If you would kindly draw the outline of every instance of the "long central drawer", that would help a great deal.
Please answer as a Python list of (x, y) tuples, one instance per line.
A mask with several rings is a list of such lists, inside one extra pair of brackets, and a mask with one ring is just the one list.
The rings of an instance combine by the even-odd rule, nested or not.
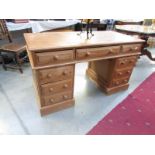
[(92, 58), (105, 57), (116, 55), (120, 52), (120, 46), (114, 46), (110, 47), (103, 47), (93, 48), (81, 49), (77, 49), (76, 52), (76, 58), (77, 60), (86, 59)]

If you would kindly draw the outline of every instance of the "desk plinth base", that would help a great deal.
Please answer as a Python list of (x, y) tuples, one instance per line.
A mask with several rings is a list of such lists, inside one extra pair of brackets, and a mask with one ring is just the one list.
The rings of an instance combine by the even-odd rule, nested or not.
[[(110, 87), (112, 88), (105, 87), (104, 92), (109, 95), (110, 95), (119, 91), (122, 91), (128, 89), (129, 85), (130, 84), (125, 84), (115, 87)], [(100, 85), (98, 86), (101, 87)], [(99, 88), (101, 89), (103, 88)]]
[(68, 108), (72, 106), (74, 106), (75, 102), (75, 100), (73, 99), (70, 100), (62, 102), (56, 104), (43, 107), (40, 108), (41, 117), (42, 116), (55, 112), (56, 112), (60, 110), (62, 110)]
[(89, 78), (97, 85), (97, 88), (98, 86), (100, 90), (109, 95), (117, 92), (123, 90), (128, 89), (129, 85), (127, 82), (127, 84), (123, 84), (118, 86), (112, 87), (108, 87), (106, 84), (105, 80), (94, 72), (92, 69), (87, 69), (86, 73)]

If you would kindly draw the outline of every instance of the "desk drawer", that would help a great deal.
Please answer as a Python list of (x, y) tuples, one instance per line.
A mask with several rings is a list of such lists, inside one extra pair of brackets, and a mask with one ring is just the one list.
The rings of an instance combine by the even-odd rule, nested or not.
[(68, 100), (72, 98), (73, 98), (72, 91), (67, 91), (69, 92), (65, 92), (61, 93), (46, 97), (44, 97), (44, 104), (45, 106), (54, 104)]
[(117, 55), (120, 51), (120, 46), (114, 46), (110, 47), (103, 47), (93, 48), (81, 49), (77, 49), (76, 52), (76, 59), (80, 60), (85, 59), (95, 58), (102, 57), (107, 57), (105, 56), (109, 57), (107, 56)]
[(128, 83), (129, 79), (129, 77), (125, 77), (127, 78), (117, 79), (119, 80), (113, 80), (112, 82), (112, 86), (115, 86), (113, 87), (121, 85)]
[(58, 64), (59, 63), (68, 62), (74, 60), (74, 51), (70, 50), (68, 50), (64, 51), (50, 52), (35, 53), (34, 56), (35, 61), (34, 61), (36, 66), (39, 65), (39, 66), (44, 65)]
[(70, 65), (68, 66), (58, 67), (47, 69), (43, 69), (38, 71), (37, 74), (37, 75), (39, 79), (39, 83), (42, 84), (48, 83), (51, 82), (55, 82), (64, 80), (71, 79), (73, 76), (74, 70), (74, 66), (70, 66)]
[(117, 59), (116, 69), (129, 68), (130, 66), (130, 68), (134, 66), (137, 60), (137, 56), (133, 56), (129, 57), (126, 57)]
[(141, 45), (137, 44), (133, 44), (131, 45), (123, 45), (122, 50), (122, 52), (129, 53), (140, 52), (141, 50)]
[(122, 70), (116, 70), (114, 73), (114, 79), (118, 79), (126, 77), (130, 77), (130, 76), (132, 72), (132, 68), (128, 69)]
[(62, 92), (71, 90), (73, 86), (72, 87), (73, 83), (71, 79), (70, 80), (66, 80), (57, 82), (56, 83), (52, 83), (41, 85), (41, 89), (42, 95), (47, 95), (45, 96), (53, 95), (53, 94)]

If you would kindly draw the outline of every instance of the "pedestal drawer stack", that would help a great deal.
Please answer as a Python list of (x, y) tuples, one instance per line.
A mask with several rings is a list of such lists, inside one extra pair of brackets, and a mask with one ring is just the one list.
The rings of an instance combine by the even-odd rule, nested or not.
[(126, 84), (128, 83), (130, 76), (132, 72), (133, 68), (134, 67), (137, 60), (137, 56), (129, 56), (131, 57), (119, 58), (116, 60), (116, 65), (114, 73), (112, 82), (111, 83), (111, 87), (114, 87)]
[[(57, 111), (66, 107), (66, 108), (74, 104), (73, 94), (74, 82), (74, 71), (75, 65), (73, 64), (60, 66), (57, 64), (68, 62), (74, 60), (74, 51), (70, 50), (65, 50), (67, 51), (49, 52), (44, 52), (40, 53), (40, 52), (34, 54), (33, 57), (34, 61), (34, 65), (37, 66), (42, 67), (42, 69), (35, 70), (34, 76), (36, 80), (35, 80), (37, 84), (37, 92), (39, 97), (40, 103), (40, 111), (42, 115), (47, 114), (48, 114), (48, 110), (51, 112)], [(50, 67), (46, 66), (48, 65), (52, 67)]]
[[(87, 71), (87, 75), (102, 89), (108, 94), (111, 94), (120, 90), (127, 89), (129, 85), (128, 83), (130, 78), (130, 76), (137, 60), (138, 55), (133, 55), (135, 56), (126, 56), (118, 58), (112, 59), (108, 59), (97, 61), (95, 61), (89, 62), (89, 66)], [(131, 54), (135, 53), (135, 54), (139, 52), (141, 48), (141, 46), (136, 44), (132, 45), (125, 45), (120, 48), (117, 45), (117, 49), (120, 49), (119, 54), (124, 53), (128, 54), (130, 52)]]

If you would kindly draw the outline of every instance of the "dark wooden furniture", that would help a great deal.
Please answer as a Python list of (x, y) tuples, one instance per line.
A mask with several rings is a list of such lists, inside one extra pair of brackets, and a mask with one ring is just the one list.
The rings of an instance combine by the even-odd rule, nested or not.
[(12, 19), (11, 21), (14, 23), (28, 23), (30, 21), (27, 19)]
[(147, 48), (148, 46), (147, 42), (149, 37), (155, 37), (155, 29), (152, 28), (152, 26), (136, 25), (116, 25), (115, 27), (116, 31), (126, 34), (131, 35), (138, 35), (139, 37), (140, 38), (145, 40), (146, 41), (141, 51), (141, 55), (146, 55), (150, 60), (155, 61), (155, 57), (154, 59), (151, 53)]
[(143, 24), (143, 20), (116, 20), (115, 23), (115, 25), (142, 25)]
[(87, 74), (97, 85), (102, 90), (108, 94), (110, 94), (122, 90), (127, 89), (129, 85), (128, 83), (131, 74), (141, 50), (144, 41), (140, 39), (137, 39), (127, 35), (121, 34), (117, 32), (111, 31), (96, 31), (91, 39), (86, 40), (86, 35), (77, 36), (77, 32), (54, 32), (35, 34), (24, 34), (27, 46), (27, 50), (32, 68), (37, 97), (39, 101), (40, 105), (40, 109), (41, 115), (43, 115), (69, 107), (74, 105), (74, 84), (75, 64), (82, 62), (89, 62), (89, 66), (87, 70)]
[[(93, 29), (97, 29), (97, 31), (101, 31), (106, 30), (107, 26), (107, 24), (102, 23), (101, 24), (100, 19), (93, 19), (93, 23), (92, 21), (91, 25)], [(86, 24), (84, 21), (83, 23), (81, 19), (81, 23), (77, 23), (74, 27), (74, 30), (77, 31), (82, 31), (82, 30), (87, 28)], [(87, 19), (82, 19), (85, 20)]]
[[(2, 65), (5, 70), (7, 70), (7, 68), (19, 69), (20, 72), (23, 73), (22, 66), (21, 68), (21, 63), (24, 61), (25, 57), (20, 57), (21, 53), (25, 52), (26, 50), (25, 45), (17, 43), (13, 43), (12, 38), (9, 32), (8, 31), (7, 27), (5, 23), (5, 20), (1, 19), (0, 20), (0, 39), (8, 39), (9, 41), (9, 43), (6, 43), (0, 46), (0, 53), (2, 61)], [(15, 65), (7, 64), (5, 62), (4, 56), (3, 54), (5, 53), (10, 53), (15, 63)]]
[(5, 21), (6, 20), (0, 19), (0, 38), (1, 40), (6, 38), (11, 42), (12, 42), (12, 38), (9, 32), (8, 31)]

